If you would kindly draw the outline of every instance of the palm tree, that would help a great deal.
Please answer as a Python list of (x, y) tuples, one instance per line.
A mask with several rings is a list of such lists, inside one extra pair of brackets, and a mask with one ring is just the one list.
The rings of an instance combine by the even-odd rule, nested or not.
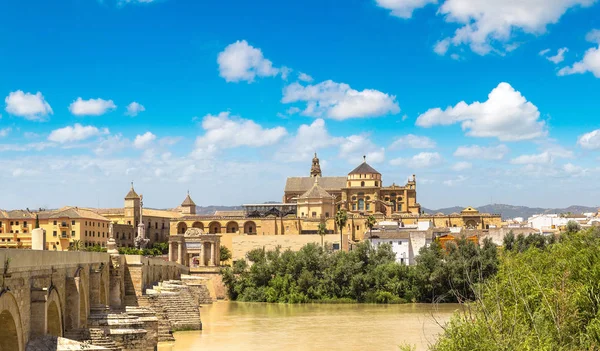
[(337, 211), (337, 212), (334, 220), (340, 231), (340, 251), (342, 251), (343, 233), (343, 229), (345, 226), (348, 220), (348, 218), (346, 210), (342, 209), (341, 209)]
[(373, 227), (377, 224), (377, 220), (376, 219), (373, 215), (369, 215), (365, 222), (365, 226), (369, 228), (369, 236), (371, 239), (372, 235), (372, 231)]
[(322, 247), (324, 246), (323, 239), (324, 241), (324, 236), (327, 232), (327, 228), (325, 223), (323, 222), (321, 222), (318, 227), (317, 232), (321, 237), (321, 243)]

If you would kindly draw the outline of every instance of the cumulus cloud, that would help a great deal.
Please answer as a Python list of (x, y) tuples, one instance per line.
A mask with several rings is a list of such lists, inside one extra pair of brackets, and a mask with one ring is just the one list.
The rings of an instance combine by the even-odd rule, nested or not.
[(113, 110), (117, 107), (112, 100), (105, 100), (100, 98), (96, 99), (83, 100), (80, 96), (75, 101), (70, 104), (69, 109), (72, 114), (78, 116), (99, 116)]
[(417, 149), (421, 149), (436, 148), (436, 142), (430, 138), (425, 136), (419, 136), (411, 134), (407, 134), (409, 135), (402, 136), (398, 138), (390, 145), (390, 149), (403, 149), (408, 148)]
[(472, 145), (470, 146), (461, 146), (457, 148), (453, 155), (456, 157), (460, 157), (474, 159), (495, 160), (499, 160), (503, 158), (508, 153), (509, 149), (504, 145), (500, 145), (491, 147), (487, 147), (476, 145)]
[(545, 122), (539, 119), (540, 113), (537, 107), (525, 99), (522, 94), (507, 83), (501, 83), (488, 94), (488, 100), (484, 102), (475, 102), (471, 104), (461, 101), (453, 107), (449, 106), (444, 110), (437, 108), (430, 109), (417, 118), (416, 125), (427, 128), (438, 125), (448, 125), (459, 123), (468, 136), (479, 137), (495, 137), (502, 141), (515, 141), (533, 139), (547, 135)]
[(569, 158), (573, 156), (573, 152), (560, 148), (555, 148), (544, 151), (538, 154), (530, 154), (522, 155), (511, 160), (511, 164), (549, 164), (553, 163), (555, 159), (562, 158)]
[(567, 163), (562, 166), (562, 170), (568, 175), (576, 177), (587, 175), (586, 174), (590, 171), (580, 166), (575, 165), (571, 163)]
[(345, 137), (340, 145), (340, 149), (339, 154), (341, 158), (346, 158), (350, 164), (357, 164), (363, 161), (363, 156), (366, 156), (367, 162), (375, 164), (383, 162), (385, 158), (385, 149), (374, 144), (367, 135), (350, 135), (352, 136)]
[(462, 175), (460, 175), (455, 178), (443, 181), (443, 184), (447, 186), (454, 186), (463, 182), (468, 179), (468, 178)]
[[(567, 51), (568, 53), (568, 48), (564, 47), (559, 49), (558, 48), (557, 54), (553, 56), (545, 56), (545, 54), (543, 54), (539, 53), (546, 58), (548, 60), (554, 63), (555, 64), (557, 64), (563, 61), (564, 61), (564, 55)], [(545, 50), (542, 52), (546, 52)]]
[(96, 127), (92, 126), (83, 126), (80, 124), (76, 124), (73, 126), (68, 126), (63, 128), (57, 129), (52, 131), (48, 137), (48, 141), (56, 142), (61, 144), (85, 140), (95, 136), (98, 136), (104, 134), (108, 134), (108, 129), (103, 129), (101, 130)]
[(600, 78), (600, 30), (595, 29), (589, 32), (586, 37), (586, 40), (598, 44), (598, 47), (591, 48), (586, 51), (582, 60), (575, 63), (571, 66), (564, 67), (558, 71), (558, 75), (562, 76), (574, 74), (582, 74), (587, 72), (591, 72), (596, 78)]
[(219, 66), (220, 76), (224, 78), (228, 82), (238, 82), (242, 81), (253, 82), (256, 77), (266, 77), (275, 76), (280, 73), (279, 69), (274, 67), (272, 62), (264, 57), (261, 50), (250, 45), (245, 39), (228, 45), (223, 51), (218, 54), (217, 62)]
[(142, 135), (137, 135), (135, 139), (134, 140), (134, 147), (138, 149), (145, 149), (152, 145), (152, 142), (156, 140), (156, 136), (152, 133), (148, 131)]
[(326, 127), (325, 121), (319, 118), (315, 120), (310, 124), (304, 124), (299, 127), (296, 133), (291, 139), (286, 142), (286, 146), (282, 147), (275, 157), (285, 162), (292, 162), (305, 161), (309, 160), (313, 157), (313, 153), (318, 152), (326, 148), (343, 143), (343, 138), (337, 138), (330, 135)]
[(392, 15), (398, 17), (407, 19), (412, 17), (413, 11), (416, 9), (422, 8), (428, 4), (437, 3), (437, 0), (376, 0), (377, 6), (390, 10)]
[(427, 168), (439, 165), (443, 162), (443, 158), (439, 153), (435, 152), (434, 153), (428, 152), (422, 152), (410, 158), (397, 158), (390, 161), (390, 164), (396, 166), (405, 166), (411, 168)]
[(313, 81), (313, 78), (309, 75), (305, 73), (301, 72), (300, 72), (298, 76), (298, 78), (300, 81), (309, 82), (309, 83)]
[(96, 155), (103, 156), (109, 155), (125, 149), (130, 146), (131, 142), (120, 134), (110, 135), (102, 139), (94, 149), (94, 152)]
[(12, 92), (5, 98), (6, 107), (5, 110), (12, 115), (23, 117), (28, 120), (38, 120), (36, 121), (44, 120), (49, 115), (53, 114), (53, 111), (51, 107), (46, 101), (41, 92), (37, 92), (36, 94), (26, 93), (20, 90)]
[(452, 167), (452, 170), (457, 171), (461, 171), (465, 170), (470, 169), (472, 168), (472, 164), (469, 162), (463, 161), (455, 163)]
[(138, 115), (140, 112), (144, 112), (145, 111), (145, 107), (142, 105), (136, 102), (131, 102), (127, 107), (126, 115), (131, 116), (133, 117)]
[[(484, 55), (494, 50), (502, 50), (509, 51), (515, 47), (513, 40), (516, 34), (521, 33), (540, 35), (545, 33), (548, 25), (557, 23), (562, 16), (570, 9), (579, 6), (584, 7), (592, 5), (596, 0), (556, 0), (552, 1), (534, 0), (506, 1), (482, 0), (440, 0), (441, 4), (437, 12), (446, 22), (458, 24), (459, 28), (455, 30), (454, 35), (441, 40), (435, 49), (438, 54), (445, 53), (450, 45), (455, 46), (467, 45), (476, 53)], [(434, 0), (376, 0), (377, 4), (392, 11), (392, 15), (403, 18), (410, 18), (414, 10), (425, 6), (430, 3), (437, 2)], [(500, 44), (502, 48), (494, 48), (493, 44)]]
[(360, 91), (354, 90), (347, 84), (335, 82), (328, 80), (315, 85), (308, 85), (304, 86), (297, 82), (290, 84), (284, 88), (282, 102), (285, 103), (306, 102), (306, 107), (301, 114), (316, 117), (325, 117), (339, 120), (343, 120), (351, 118), (372, 117), (380, 116), (388, 114), (396, 114), (400, 112), (400, 107), (396, 101), (396, 97), (373, 89), (367, 89)]
[(577, 144), (581, 147), (585, 149), (595, 150), (596, 149), (600, 149), (600, 129), (596, 129), (596, 130), (590, 132), (582, 135), (578, 138)]
[(217, 115), (208, 114), (203, 118), (202, 127), (205, 131), (204, 135), (197, 137), (195, 145), (194, 157), (202, 157), (213, 154), (219, 149), (241, 147), (241, 146), (260, 147), (274, 144), (280, 141), (287, 133), (286, 129), (280, 126), (272, 128), (265, 128), (251, 120), (243, 119), (238, 116), (231, 116), (229, 112), (222, 112)]

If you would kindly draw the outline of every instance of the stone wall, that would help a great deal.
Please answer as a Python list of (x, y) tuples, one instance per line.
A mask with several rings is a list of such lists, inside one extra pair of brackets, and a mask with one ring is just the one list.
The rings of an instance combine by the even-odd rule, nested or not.
[(126, 268), (125, 271), (125, 291), (126, 295), (131, 295), (140, 296), (144, 294), (147, 288), (150, 288), (161, 281), (172, 280), (179, 280), (182, 274), (189, 274), (189, 268), (174, 262), (170, 262), (162, 258), (152, 258), (134, 255), (125, 255)]
[[(232, 248), (233, 260), (244, 259), (249, 251), (261, 248), (268, 250), (281, 246), (282, 251), (290, 248), (293, 251), (298, 251), (304, 246), (309, 243), (321, 244), (321, 235), (244, 235), (237, 235), (231, 237), (232, 243)], [(334, 243), (339, 244), (340, 240), (340, 234), (330, 234), (328, 235), (324, 235), (323, 242), (330, 245)], [(345, 242), (344, 248), (348, 247)], [(345, 239), (348, 237), (344, 234)]]

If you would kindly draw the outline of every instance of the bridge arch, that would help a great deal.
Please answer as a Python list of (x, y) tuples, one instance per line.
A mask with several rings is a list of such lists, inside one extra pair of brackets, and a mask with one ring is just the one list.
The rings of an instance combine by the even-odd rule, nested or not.
[(62, 310), (59, 296), (56, 288), (51, 288), (49, 294), (46, 305), (47, 310), (46, 317), (46, 334), (61, 337), (63, 336)]
[(23, 333), (20, 314), (18, 305), (12, 293), (6, 291), (4, 292), (0, 292), (0, 350), (24, 350), (23, 339)]

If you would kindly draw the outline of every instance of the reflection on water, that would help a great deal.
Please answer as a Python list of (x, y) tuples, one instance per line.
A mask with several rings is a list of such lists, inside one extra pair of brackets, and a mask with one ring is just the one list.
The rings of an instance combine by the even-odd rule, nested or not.
[(433, 305), (427, 304), (384, 305), (348, 304), (339, 305), (321, 304), (307, 304), (299, 305), (227, 302), (220, 301), (212, 305), (202, 307), (201, 316), (204, 330), (193, 332), (179, 332), (175, 334), (176, 343), (158, 346), (160, 351), (206, 350), (355, 350), (398, 350), (398, 345), (405, 343), (416, 345), (418, 350), (426, 350), (428, 345), (434, 342), (443, 325), (460, 305), (454, 304)]

